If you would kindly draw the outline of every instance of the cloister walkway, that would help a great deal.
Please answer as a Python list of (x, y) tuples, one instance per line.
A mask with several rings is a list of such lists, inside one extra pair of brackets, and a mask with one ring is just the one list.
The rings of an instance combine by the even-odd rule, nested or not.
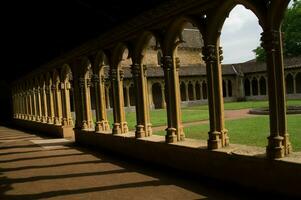
[(123, 158), (107, 153), (101, 153), (76, 146), (72, 140), (48, 138), (34, 133), (30, 133), (0, 126), (0, 198), (2, 200), (20, 199), (24, 200), (28, 199), (32, 200), (39, 199), (83, 199), (87, 200), (94, 199), (103, 199), (107, 200), (114, 199), (179, 199), (183, 200), (196, 199), (253, 199), (258, 197), (254, 191), (240, 190), (233, 186), (217, 185), (214, 181), (201, 178), (198, 179), (185, 176), (177, 177), (173, 175), (173, 171), (164, 169), (164, 167), (152, 166), (132, 160)]

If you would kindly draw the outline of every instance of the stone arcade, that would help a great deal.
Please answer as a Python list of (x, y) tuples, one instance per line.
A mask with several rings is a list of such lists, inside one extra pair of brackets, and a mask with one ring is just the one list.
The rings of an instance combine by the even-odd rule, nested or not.
[[(17, 124), (64, 137), (73, 136), (73, 128), (77, 143), (105, 148), (140, 159), (147, 160), (215, 178), (237, 182), (243, 185), (294, 194), (299, 194), (297, 180), (301, 181), (301, 165), (290, 160), (288, 155), (293, 154), (286, 122), (286, 91), (293, 97), (299, 97), (301, 76), (300, 65), (293, 60), (287, 60), (285, 66), (282, 53), (281, 24), (289, 0), (271, 0), (267, 1), (255, 0), (217, 0), (213, 1), (199, 0), (187, 0), (185, 1), (173, 1), (147, 12), (124, 24), (56, 59), (14, 83), (13, 95), (14, 117)], [(234, 145), (230, 145), (230, 139), (224, 121), (224, 97), (233, 100), (244, 98), (251, 99), (259, 96), (268, 98), (270, 109), (270, 135), (267, 141), (266, 155), (262, 156), (255, 153), (237, 154), (232, 152), (239, 147)], [(262, 43), (267, 55), (267, 65), (250, 63), (222, 66), (222, 49), (219, 44), (220, 30), (231, 9), (240, 3), (255, 13), (263, 30)], [(185, 138), (181, 116), (181, 102), (201, 100), (208, 100), (210, 127), (206, 148), (198, 143)], [(158, 136), (152, 135), (152, 127), (150, 119), (150, 109), (166, 107), (167, 119), (166, 135), (164, 139)], [(200, 30), (199, 47), (183, 46), (185, 35), (184, 26), (190, 31), (189, 22)], [(125, 107), (135, 106), (137, 123), (135, 133), (129, 132), (125, 115)], [(190, 58), (179, 59), (180, 51), (201, 59), (197, 62), (185, 64)], [(146, 62), (149, 51), (157, 51), (151, 59), (157, 66), (148, 66)], [(112, 108), (114, 121), (108, 122), (106, 108)], [(75, 122), (73, 123), (71, 112), (74, 106)], [(265, 168), (269, 168), (270, 173), (266, 174)], [(95, 110), (95, 124), (92, 110)], [(109, 123), (113, 124), (111, 131)], [(293, 174), (288, 170), (294, 170)]]

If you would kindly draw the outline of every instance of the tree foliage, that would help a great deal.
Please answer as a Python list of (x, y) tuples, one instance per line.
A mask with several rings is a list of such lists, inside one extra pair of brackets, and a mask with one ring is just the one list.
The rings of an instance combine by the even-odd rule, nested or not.
[[(296, 56), (301, 55), (301, 0), (294, 0), (293, 3), (292, 7), (289, 7), (286, 12), (283, 22), (282, 26), (283, 36), (283, 52), (285, 57), (292, 57)], [(261, 47), (257, 47), (253, 52), (255, 53), (257, 62), (258, 61), (265, 61), (265, 52), (263, 48)]]

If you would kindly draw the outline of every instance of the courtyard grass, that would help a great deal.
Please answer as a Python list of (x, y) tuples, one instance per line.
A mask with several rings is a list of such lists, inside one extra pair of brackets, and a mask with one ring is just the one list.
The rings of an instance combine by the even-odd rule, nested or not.
[[(237, 144), (243, 144), (247, 145), (265, 147), (267, 144), (267, 138), (269, 134), (269, 116), (259, 116), (257, 117), (247, 118), (236, 120), (226, 120), (225, 125), (229, 131), (230, 143)], [(288, 115), (288, 132), (290, 135), (290, 141), (292, 144), (294, 151), (301, 151), (301, 132), (300, 128), (301, 116), (300, 114), (296, 115)], [(187, 138), (207, 140), (208, 136), (209, 124), (204, 124), (202, 125), (196, 125), (188, 127), (184, 127), (184, 131)], [(165, 131), (160, 131), (153, 134), (161, 135), (165, 135)]]
[[(268, 107), (268, 101), (245, 101), (241, 102), (225, 102), (224, 105), (224, 109), (227, 110), (235, 110), (251, 108), (259, 108)], [(181, 109), (185, 110), (208, 110), (208, 106), (207, 104), (206, 105), (202, 105), (187, 107)], [(288, 106), (301, 106), (301, 100), (288, 100), (287, 103)]]

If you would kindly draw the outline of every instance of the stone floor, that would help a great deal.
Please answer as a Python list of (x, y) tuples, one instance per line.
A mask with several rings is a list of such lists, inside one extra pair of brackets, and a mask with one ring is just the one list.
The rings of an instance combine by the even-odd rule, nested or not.
[(103, 199), (107, 200), (114, 199), (128, 199), (132, 200), (139, 199), (172, 199), (189, 200), (206, 199), (210, 200), (219, 199), (256, 199), (263, 195), (247, 189), (237, 189), (236, 186), (229, 184), (227, 185), (217, 184), (212, 180), (202, 178), (174, 175), (181, 173), (163, 167), (155, 166), (151, 166), (144, 163), (110, 154), (108, 152), (102, 153), (86, 149), (76, 146), (72, 140), (48, 138), (37, 134), (25, 132), (0, 126), (0, 199), (5, 200), (18, 199), (22, 200), (49, 199), (83, 199), (87, 200), (94, 199)]

